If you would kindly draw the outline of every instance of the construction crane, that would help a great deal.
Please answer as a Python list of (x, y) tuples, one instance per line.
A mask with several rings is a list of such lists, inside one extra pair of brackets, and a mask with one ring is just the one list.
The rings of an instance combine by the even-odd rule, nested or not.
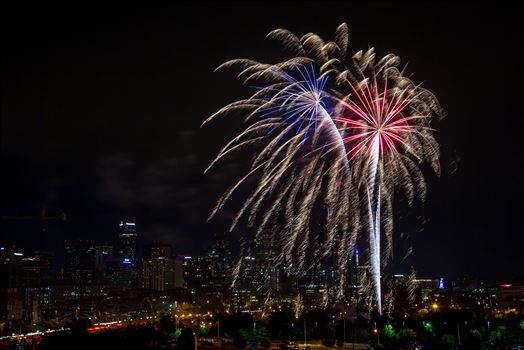
[(51, 216), (47, 215), (47, 211), (45, 207), (43, 207), (40, 215), (36, 216), (2, 216), (1, 219), (4, 220), (38, 220), (42, 222), (48, 221), (51, 220), (59, 220), (66, 221), (67, 218), (65, 213), (63, 212), (57, 215)]
[(57, 220), (65, 222), (67, 218), (66, 214), (63, 212), (53, 215), (48, 215), (46, 207), (44, 206), (41, 211), (40, 215), (28, 216), (2, 216), (1, 219), (7, 221), (36, 221), (40, 223), (40, 234), (38, 238), (38, 243), (40, 248), (44, 242), (46, 233), (46, 224), (48, 221)]

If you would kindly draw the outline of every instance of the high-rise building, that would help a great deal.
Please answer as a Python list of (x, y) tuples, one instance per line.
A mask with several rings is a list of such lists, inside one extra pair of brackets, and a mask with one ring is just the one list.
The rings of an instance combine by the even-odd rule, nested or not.
[(139, 242), (138, 244), (139, 236), (137, 230), (137, 226), (135, 221), (130, 219), (126, 219), (119, 222), (118, 245), (118, 257), (121, 261), (120, 267), (123, 269), (119, 275), (122, 285), (133, 287), (137, 285), (140, 267)]
[(133, 263), (138, 261), (139, 256), (138, 249), (138, 234), (136, 228), (136, 224), (133, 220), (127, 219), (119, 222), (119, 232), (118, 236), (119, 242), (119, 254), (121, 258), (125, 258), (130, 259)]
[[(155, 243), (145, 246), (145, 253), (142, 274), (142, 284), (143, 288), (156, 291), (164, 291), (173, 289), (177, 286), (176, 275), (177, 265), (172, 253), (172, 247), (168, 244)], [(181, 286), (182, 281), (178, 281), (178, 285)], [(182, 273), (178, 273), (179, 279)], [(181, 271), (181, 263), (179, 268)]]
[(113, 246), (105, 244), (103, 245), (98, 245), (94, 246), (95, 262), (95, 280), (99, 283), (104, 283), (108, 282), (108, 277), (107, 273), (109, 261), (113, 259)]
[(40, 317), (39, 296), (41, 285), (41, 267), (34, 257), (24, 257), (23, 253), (7, 247), (2, 247), (0, 257), (0, 318), (13, 320), (38, 321)]
[(201, 304), (205, 304), (211, 306), (219, 304), (224, 300), (224, 294), (226, 289), (225, 285), (226, 267), (222, 255), (216, 251), (212, 250), (201, 257), (184, 256), (182, 262), (184, 297), (185, 301)]
[(265, 229), (256, 237), (255, 242), (256, 272), (255, 288), (258, 290), (270, 291), (274, 295), (280, 291), (279, 271), (279, 267), (277, 263), (277, 256), (278, 258), (275, 233), (272, 229)]
[(89, 284), (94, 282), (95, 268), (95, 251), (93, 242), (86, 240), (67, 240), (65, 243), (65, 261), (64, 270), (65, 278), (70, 282), (74, 284)]

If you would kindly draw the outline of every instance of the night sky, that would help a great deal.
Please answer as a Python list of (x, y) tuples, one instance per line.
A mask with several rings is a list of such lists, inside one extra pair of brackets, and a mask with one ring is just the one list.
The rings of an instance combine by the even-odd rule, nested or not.
[[(522, 69), (515, 46), (509, 43), (506, 14), (510, 9), (483, 8), (478, 5), (360, 5), (310, 2), (305, 5), (177, 5), (155, 8), (106, 8), (21, 7), (2, 12), (3, 35), (1, 121), (0, 216), (0, 242), (14, 244), (28, 252), (39, 247), (62, 251), (64, 238), (85, 238), (113, 242), (119, 220), (127, 215), (136, 219), (145, 243), (156, 239), (174, 244), (178, 253), (197, 254), (209, 247), (213, 234), (224, 232), (234, 204), (217, 219), (207, 224), (205, 220), (215, 201), (249, 159), (237, 159), (224, 163), (206, 176), (202, 173), (222, 145), (241, 129), (238, 120), (219, 122), (200, 129), (201, 122), (223, 105), (248, 95), (249, 91), (236, 80), (234, 72), (214, 72), (214, 68), (228, 59), (243, 57), (272, 63), (287, 57), (276, 43), (264, 38), (268, 32), (281, 26), (301, 35), (312, 31), (329, 41), (340, 22), (349, 23), (351, 52), (374, 46), (380, 55), (393, 51), (402, 58), (412, 79), (432, 91), (439, 99), (447, 117), (435, 125), (442, 150), (442, 173), (439, 178), (427, 171), (428, 193), (426, 203), (415, 203), (408, 208), (399, 203), (395, 217), (396, 237), (405, 233), (414, 252), (409, 259), (421, 277), (470, 277), (502, 282), (524, 274), (523, 227), (516, 223), (523, 191), (518, 188), (520, 157), (512, 156), (517, 142), (509, 136), (510, 119), (522, 114), (509, 96), (511, 75)], [(41, 237), (39, 220), (15, 220), (13, 216), (38, 216), (44, 206), (49, 215), (66, 212), (67, 222), (49, 221), (45, 237)]]

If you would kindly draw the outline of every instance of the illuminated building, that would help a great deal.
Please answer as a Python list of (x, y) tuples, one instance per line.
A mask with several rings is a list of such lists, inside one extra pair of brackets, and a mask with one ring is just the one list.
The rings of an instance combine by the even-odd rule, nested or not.
[(501, 284), (498, 293), (498, 301), (500, 306), (504, 308), (510, 308), (518, 310), (521, 312), (524, 312), (524, 284), (520, 281), (515, 283), (507, 284)]
[(113, 246), (105, 244), (103, 245), (95, 245), (95, 279), (97, 283), (104, 283), (108, 282), (107, 273), (107, 267), (108, 263), (113, 257)]
[(126, 286), (134, 287), (137, 283), (140, 266), (140, 260), (138, 240), (139, 236), (137, 230), (137, 226), (135, 221), (130, 219), (126, 219), (119, 222), (118, 241), (118, 258), (120, 258), (120, 266), (121, 270), (119, 276), (120, 281)]
[(220, 303), (223, 299), (225, 288), (225, 278), (226, 272), (222, 263), (222, 255), (218, 252), (213, 250), (201, 257), (191, 259), (191, 275), (188, 280), (193, 301), (202, 304), (211, 304)]
[(64, 271), (66, 280), (73, 284), (88, 284), (94, 282), (95, 266), (95, 251), (93, 242), (85, 240), (67, 240), (65, 243), (65, 258)]
[(136, 223), (132, 220), (127, 219), (120, 222), (119, 225), (119, 232), (118, 236), (119, 242), (119, 254), (121, 258), (126, 258), (130, 259), (133, 263), (137, 261), (139, 257), (138, 248), (138, 234), (136, 228)]
[(41, 267), (35, 258), (26, 257), (20, 252), (4, 248), (0, 260), (0, 319), (21, 320), (34, 322), (40, 320), (40, 314), (39, 299), (41, 284)]
[(171, 245), (156, 243), (145, 246), (145, 254), (142, 273), (142, 287), (149, 290), (160, 291), (172, 290), (176, 287), (178, 282), (178, 286), (182, 286), (182, 281), (178, 281), (176, 280), (177, 272), (176, 274), (177, 266), (176, 261), (173, 257)]

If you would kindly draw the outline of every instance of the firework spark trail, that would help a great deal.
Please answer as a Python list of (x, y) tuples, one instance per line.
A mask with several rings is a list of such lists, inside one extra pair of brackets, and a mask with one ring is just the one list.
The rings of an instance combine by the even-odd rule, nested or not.
[[(336, 75), (339, 62), (344, 58), (347, 47), (347, 26), (343, 24), (337, 28), (334, 41), (326, 44), (317, 34), (309, 33), (300, 38), (285, 29), (276, 29), (267, 36), (279, 40), (296, 56), (286, 61), (269, 65), (246, 59), (230, 60), (216, 69), (238, 66), (241, 70), (238, 76), (242, 78), (245, 84), (254, 85), (257, 90), (251, 97), (227, 105), (206, 120), (205, 124), (219, 117), (232, 113), (246, 113), (247, 128), (223, 147), (206, 171), (213, 167), (221, 160), (247, 147), (264, 145), (255, 157), (248, 172), (223, 193), (209, 217), (211, 218), (226, 204), (241, 185), (254, 176), (259, 176), (258, 182), (237, 213), (230, 226), (231, 231), (245, 218), (249, 227), (256, 227), (253, 240), (270, 224), (272, 218), (283, 216), (285, 227), (277, 261), (296, 274), (318, 267), (320, 259), (332, 255), (339, 255), (339, 270), (341, 278), (339, 294), (341, 294), (347, 261), (356, 238), (358, 219), (350, 219), (350, 208), (356, 201), (350, 196), (351, 175), (343, 139), (328, 109), (328, 104), (335, 100), (327, 91), (330, 77)], [(323, 243), (317, 242), (319, 235), (310, 231), (312, 213), (319, 204), (325, 207), (331, 213), (326, 220), (326, 234)], [(314, 256), (313, 262), (305, 263), (308, 256)]]
[[(326, 43), (313, 32), (299, 38), (283, 28), (270, 32), (267, 37), (279, 40), (294, 57), (286, 61), (270, 65), (247, 59), (239, 59), (226, 62), (218, 68), (240, 67), (239, 77), (247, 84), (258, 82), (257, 90), (250, 98), (228, 104), (206, 120), (203, 124), (230, 113), (246, 113), (247, 128), (223, 147), (208, 169), (221, 160), (246, 147), (262, 146), (247, 173), (225, 192), (211, 213), (212, 218), (248, 178), (259, 175), (258, 183), (238, 212), (231, 225), (231, 231), (244, 217), (250, 227), (258, 226), (255, 239), (272, 219), (280, 217), (286, 222), (277, 239), (281, 249), (277, 261), (297, 273), (319, 266), (319, 260), (330, 255), (337, 257), (340, 280), (338, 296), (342, 295), (345, 271), (360, 225), (359, 197), (365, 197), (365, 220), (367, 224), (371, 278), (377, 310), (381, 312), (381, 263), (392, 256), (393, 194), (397, 189), (403, 192), (410, 203), (417, 192), (423, 200), (426, 186), (418, 164), (426, 161), (439, 174), (439, 151), (430, 126), (431, 119), (444, 115), (437, 100), (430, 92), (412, 83), (398, 68), (401, 59), (389, 53), (377, 61), (373, 48), (347, 57), (348, 37), (347, 24), (337, 27), (334, 41)], [(318, 234), (309, 233), (313, 211), (318, 202), (327, 209), (325, 242), (318, 242)], [(386, 249), (382, 254), (381, 245), (382, 235), (386, 240)], [(317, 258), (307, 265), (305, 259), (308, 254)]]
[[(363, 185), (367, 203), (368, 235), (371, 271), (376, 306), (378, 311), (382, 311), (381, 270), (382, 259), (381, 246), (381, 228), (384, 227), (387, 245), (386, 258), (392, 254), (392, 193), (398, 186), (407, 195), (409, 203), (413, 200), (415, 189), (424, 197), (425, 187), (423, 176), (416, 163), (428, 161), (438, 174), (438, 146), (435, 141), (429, 123), (433, 117), (441, 115), (440, 107), (434, 96), (425, 90), (413, 84), (394, 67), (398, 62), (394, 57), (384, 58), (375, 66), (373, 53), (370, 49), (366, 54), (357, 53), (355, 57), (355, 70), (360, 76), (360, 81), (353, 76), (352, 81), (346, 80), (349, 92), (339, 100), (341, 108), (334, 120), (343, 125), (341, 132), (345, 134), (344, 140), (355, 174), (355, 179)], [(351, 72), (346, 72), (339, 81), (351, 76)], [(394, 63), (393, 67), (382, 66), (386, 62)]]

